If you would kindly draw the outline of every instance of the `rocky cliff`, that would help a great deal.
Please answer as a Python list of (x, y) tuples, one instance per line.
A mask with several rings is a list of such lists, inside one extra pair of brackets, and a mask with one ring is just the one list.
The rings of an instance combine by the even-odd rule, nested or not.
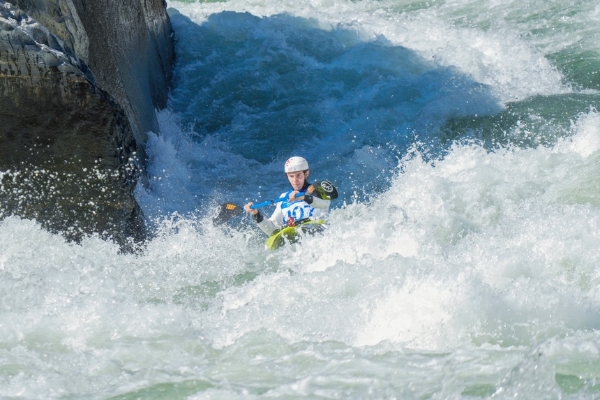
[(27, 218), (34, 218), (47, 228), (77, 240), (84, 235), (94, 233), (113, 238), (124, 246), (133, 238), (143, 238), (143, 222), (132, 192), (143, 170), (146, 131), (159, 131), (154, 111), (166, 105), (173, 55), (171, 27), (163, 0), (132, 0), (125, 2), (118, 0), (17, 0), (12, 4), (0, 1), (0, 218), (15, 214)]

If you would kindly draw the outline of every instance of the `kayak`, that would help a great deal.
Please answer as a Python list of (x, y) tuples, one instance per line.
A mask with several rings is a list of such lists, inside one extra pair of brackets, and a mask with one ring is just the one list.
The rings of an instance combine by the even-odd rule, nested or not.
[(266, 241), (266, 247), (271, 250), (275, 250), (283, 245), (287, 242), (292, 243), (298, 242), (300, 240), (299, 233), (304, 233), (313, 234), (317, 232), (321, 232), (324, 228), (325, 221), (321, 220), (307, 220), (296, 224), (295, 226), (285, 226), (274, 232)]

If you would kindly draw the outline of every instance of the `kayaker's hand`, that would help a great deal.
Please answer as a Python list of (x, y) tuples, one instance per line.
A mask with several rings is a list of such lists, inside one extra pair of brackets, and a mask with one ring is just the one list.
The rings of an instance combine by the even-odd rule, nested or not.
[(250, 214), (252, 215), (256, 215), (259, 211), (257, 209), (253, 209), (249, 208), (255, 203), (250, 202), (245, 205), (244, 206), (244, 210)]
[(293, 191), (290, 195), (288, 199), (290, 202), (303, 200), (304, 196), (296, 197), (297, 194), (301, 192), (297, 191)]

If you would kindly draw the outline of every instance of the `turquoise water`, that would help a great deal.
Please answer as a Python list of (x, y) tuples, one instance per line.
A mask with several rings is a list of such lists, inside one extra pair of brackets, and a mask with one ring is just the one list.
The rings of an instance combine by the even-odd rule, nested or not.
[[(592, 399), (600, 397), (600, 271), (600, 122), (598, 86), (600, 7), (590, 1), (363, 1), (313, 0), (305, 2), (232, 0), (213, 2), (168, 1), (176, 38), (177, 66), (168, 110), (158, 112), (162, 133), (148, 136), (150, 186), (135, 193), (155, 234), (141, 254), (120, 254), (117, 246), (91, 236), (78, 246), (41, 229), (36, 222), (9, 217), (0, 222), (0, 398), (157, 399), (326, 398), (471, 399), (475, 398)], [(225, 200), (240, 203), (274, 198), (286, 189), (281, 163), (295, 153), (309, 158), (313, 179), (330, 179), (342, 194), (333, 204), (326, 233), (270, 253), (263, 248), (264, 234), (242, 216), (219, 228), (211, 224), (217, 204)]]

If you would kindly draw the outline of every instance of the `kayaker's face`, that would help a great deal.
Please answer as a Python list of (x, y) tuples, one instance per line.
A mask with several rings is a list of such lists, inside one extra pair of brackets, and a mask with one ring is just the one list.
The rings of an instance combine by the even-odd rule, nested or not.
[(309, 171), (296, 171), (298, 172), (294, 172), (286, 173), (286, 174), (290, 183), (294, 190), (298, 191), (301, 190), (309, 174)]

